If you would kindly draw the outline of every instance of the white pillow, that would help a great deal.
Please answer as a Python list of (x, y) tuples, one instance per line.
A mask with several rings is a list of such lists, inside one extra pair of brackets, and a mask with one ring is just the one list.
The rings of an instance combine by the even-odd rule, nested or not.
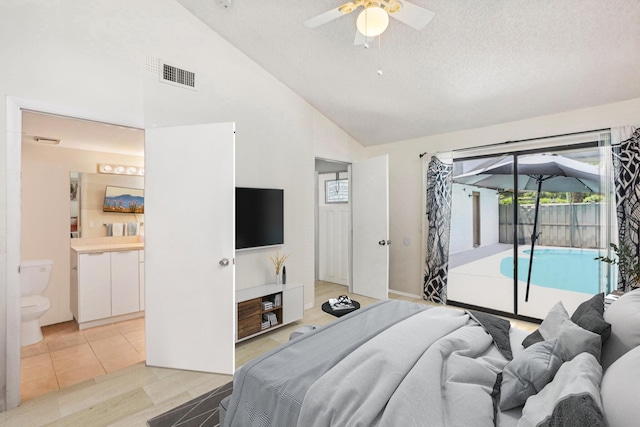
[(607, 369), (603, 377), (601, 388), (601, 394), (604, 411), (609, 427), (625, 427), (638, 425), (640, 418), (640, 406), (637, 399), (640, 395), (640, 347), (636, 347), (622, 356)]
[(631, 349), (640, 345), (640, 288), (625, 294), (607, 308), (604, 313), (604, 320), (611, 324), (611, 337), (604, 343), (602, 351), (602, 365), (605, 370), (620, 357)]

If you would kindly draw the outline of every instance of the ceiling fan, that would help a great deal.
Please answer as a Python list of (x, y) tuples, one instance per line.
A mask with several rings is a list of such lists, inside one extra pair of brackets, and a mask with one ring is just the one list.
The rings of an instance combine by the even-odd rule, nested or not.
[(386, 30), (389, 22), (389, 16), (412, 27), (417, 30), (423, 29), (434, 17), (435, 13), (406, 1), (402, 0), (356, 0), (342, 5), (305, 21), (304, 25), (310, 28), (315, 28), (354, 11), (362, 5), (363, 9), (358, 16), (356, 24), (357, 29), (354, 44), (359, 45), (366, 43)]

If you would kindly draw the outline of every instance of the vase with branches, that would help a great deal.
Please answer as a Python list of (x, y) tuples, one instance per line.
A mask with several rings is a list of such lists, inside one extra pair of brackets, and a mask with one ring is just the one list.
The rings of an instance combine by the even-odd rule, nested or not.
[(281, 274), (282, 268), (284, 264), (284, 261), (289, 258), (289, 254), (280, 256), (278, 251), (276, 251), (276, 255), (274, 256), (270, 256), (270, 259), (275, 268), (276, 277), (276, 281), (277, 285), (282, 283), (282, 278)]
[(616, 257), (600, 256), (593, 259), (612, 265), (617, 265), (619, 269), (619, 273), (626, 279), (623, 283), (628, 281), (627, 285), (633, 289), (640, 287), (640, 264), (637, 255), (632, 252), (630, 248), (623, 244), (617, 245), (611, 242), (610, 246)]

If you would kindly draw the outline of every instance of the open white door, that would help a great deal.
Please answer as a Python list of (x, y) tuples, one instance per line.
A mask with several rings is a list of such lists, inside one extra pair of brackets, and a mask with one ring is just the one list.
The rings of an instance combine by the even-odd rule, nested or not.
[(388, 184), (388, 155), (352, 163), (352, 217), (353, 239), (353, 285), (352, 289), (354, 293), (378, 299), (387, 299), (389, 286), (389, 257)]
[(231, 374), (235, 371), (235, 317), (234, 244), (235, 236), (234, 123), (224, 123), (147, 129), (145, 136), (145, 233), (146, 357), (147, 365), (180, 369)]

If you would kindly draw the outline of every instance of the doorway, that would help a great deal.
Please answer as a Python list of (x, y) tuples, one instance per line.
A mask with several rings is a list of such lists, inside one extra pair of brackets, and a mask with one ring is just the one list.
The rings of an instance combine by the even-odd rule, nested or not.
[(482, 236), (481, 227), (481, 214), (480, 191), (472, 191), (472, 198), (473, 202), (472, 207), (473, 238), (473, 247), (476, 248), (481, 246), (481, 234)]
[(319, 280), (346, 286), (350, 289), (351, 277), (350, 246), (351, 237), (350, 228), (351, 209), (350, 196), (350, 163), (320, 159), (315, 159), (316, 185), (316, 199), (315, 208), (316, 214), (315, 231), (315, 280)]
[[(21, 400), (77, 383), (145, 360), (144, 318), (97, 328), (79, 330), (76, 322), (72, 320), (69, 304), (70, 276), (70, 246), (73, 236), (96, 239), (106, 238), (105, 222), (124, 221), (144, 221), (143, 215), (138, 214), (138, 219), (128, 218), (134, 214), (112, 214), (108, 219), (102, 211), (101, 201), (104, 197), (104, 185), (98, 190), (98, 183), (136, 179), (136, 188), (145, 181), (143, 176), (129, 177), (97, 173), (97, 163), (109, 163), (142, 167), (144, 163), (144, 130), (28, 110), (22, 110), (21, 170), (21, 209), (20, 256), (21, 260), (40, 259), (53, 259), (52, 277), (45, 294), (51, 301), (51, 307), (40, 319), (45, 336), (43, 341), (21, 349)], [(79, 184), (71, 198), (66, 193), (74, 189), (74, 182)]]
[[(181, 280), (199, 288), (196, 290), (181, 287), (171, 294), (173, 302), (177, 291), (183, 298), (206, 293), (209, 297), (200, 301), (209, 304), (212, 300), (210, 282), (217, 279), (224, 290), (215, 297), (216, 308), (211, 310), (193, 309), (180, 313), (179, 321), (192, 320), (200, 334), (207, 337), (216, 336), (216, 349), (220, 356), (225, 358), (226, 365), (206, 371), (212, 372), (229, 373), (233, 370), (233, 293), (235, 289), (234, 270), (232, 264), (223, 276), (209, 261), (220, 253), (229, 258), (233, 258), (233, 173), (235, 166), (233, 159), (234, 123), (163, 127), (161, 132), (172, 132), (171, 147), (161, 146), (152, 141), (156, 152), (146, 154), (146, 227), (155, 237), (158, 230), (167, 230), (179, 221), (205, 223), (206, 230), (198, 229), (200, 235), (214, 235), (214, 226), (225, 230), (224, 239), (218, 236), (205, 242), (190, 240), (189, 246), (210, 269), (181, 269)], [(99, 123), (116, 123), (123, 127), (143, 129), (143, 121), (127, 121), (102, 115), (84, 114), (75, 109), (7, 96), (7, 145), (5, 155), (6, 190), (5, 216), (7, 228), (3, 238), (6, 246), (2, 256), (5, 280), (0, 281), (1, 290), (12, 296), (20, 294), (21, 187), (22, 111), (27, 110), (89, 120)], [(178, 161), (186, 163), (194, 170), (204, 170), (225, 173), (223, 180), (218, 175), (207, 181), (206, 177), (194, 185), (189, 181), (190, 190), (203, 193), (209, 190), (208, 183), (217, 179), (222, 183), (211, 197), (212, 201), (223, 201), (216, 204), (209, 203), (204, 210), (175, 211), (163, 210), (153, 205), (163, 201), (167, 187), (157, 183), (169, 180), (175, 185), (187, 185), (181, 167), (171, 168)], [(6, 356), (2, 374), (7, 391), (5, 400), (0, 402), (4, 409), (15, 408), (20, 402), (20, 343), (21, 309), (17, 298), (8, 298), (5, 304), (6, 326), (0, 334)], [(162, 270), (166, 263), (161, 262), (162, 256), (187, 253), (183, 246), (165, 246), (156, 239), (145, 244), (155, 256), (145, 258), (145, 281), (163, 283), (164, 278)], [(215, 361), (221, 358), (211, 357), (211, 345), (199, 346), (184, 346), (178, 342), (185, 334), (183, 328), (172, 335), (163, 335), (162, 344), (178, 350), (197, 347), (199, 351), (183, 352), (174, 358), (181, 366), (173, 366), (182, 369), (191, 369), (185, 365), (196, 357)], [(145, 308), (146, 358), (159, 353), (161, 348), (149, 346), (149, 333), (161, 330), (163, 326), (159, 320), (173, 321), (175, 314), (152, 318), (151, 310), (162, 305), (150, 298), (150, 286), (145, 287)], [(172, 149), (185, 139), (192, 143), (188, 152)], [(69, 211), (61, 229), (65, 236), (69, 236)], [(226, 215), (224, 225), (210, 220), (211, 215)], [(69, 203), (69, 174), (65, 171), (65, 198)], [(161, 179), (151, 180), (149, 165), (154, 167), (153, 174), (161, 173)], [(213, 155), (216, 159), (216, 167), (212, 167), (209, 161)], [(150, 139), (149, 130), (145, 130), (145, 138)], [(223, 155), (218, 155), (221, 147), (225, 149)], [(158, 130), (151, 133), (157, 138)], [(203, 312), (208, 319), (202, 319)]]

